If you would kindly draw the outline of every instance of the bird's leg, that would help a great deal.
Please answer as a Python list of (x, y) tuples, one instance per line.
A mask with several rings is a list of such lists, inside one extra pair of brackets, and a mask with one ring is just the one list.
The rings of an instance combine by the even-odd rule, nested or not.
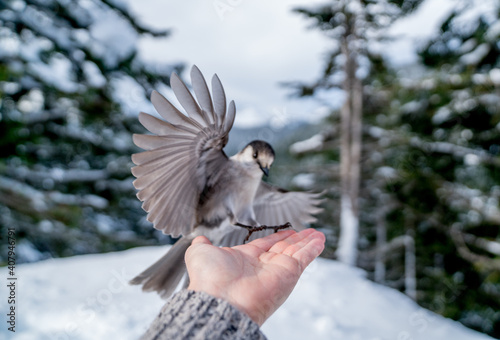
[(275, 233), (280, 230), (290, 228), (292, 228), (292, 225), (288, 222), (282, 225), (274, 226), (267, 226), (263, 225), (259, 226), (251, 226), (242, 224), (236, 221), (235, 225), (241, 227), (245, 228), (248, 230), (248, 234), (244, 240), (244, 245), (249, 239), (249, 238), (252, 234), (254, 232), (265, 230), (273, 229)]

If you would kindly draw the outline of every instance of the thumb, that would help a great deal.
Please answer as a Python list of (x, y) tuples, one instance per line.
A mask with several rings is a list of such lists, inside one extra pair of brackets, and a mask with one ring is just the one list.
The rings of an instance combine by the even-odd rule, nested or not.
[(212, 244), (208, 238), (204, 236), (198, 236), (192, 241), (192, 245), (203, 244), (205, 244), (212, 245)]
[(190, 257), (193, 252), (198, 252), (202, 249), (206, 249), (207, 248), (202, 246), (205, 245), (212, 246), (212, 244), (208, 238), (204, 236), (197, 236), (192, 242), (190, 246), (187, 249), (185, 255), (185, 259), (186, 263), (187, 263)]
[(193, 267), (199, 261), (195, 261), (202, 259), (204, 254), (208, 251), (214, 247), (208, 238), (204, 236), (199, 236), (193, 239), (192, 243), (185, 252), (184, 259), (188, 269), (188, 273), (191, 277), (191, 271)]

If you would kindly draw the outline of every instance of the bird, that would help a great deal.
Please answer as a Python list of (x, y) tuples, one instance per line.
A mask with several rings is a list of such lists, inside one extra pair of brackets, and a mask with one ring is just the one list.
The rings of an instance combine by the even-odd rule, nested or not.
[(192, 93), (175, 72), (170, 76), (170, 86), (185, 114), (157, 91), (152, 91), (151, 102), (162, 119), (143, 112), (138, 115), (139, 122), (152, 134), (133, 134), (133, 143), (144, 151), (133, 154), (131, 159), (135, 165), (130, 171), (136, 178), (133, 182), (143, 209), (147, 212), (147, 220), (153, 223), (154, 228), (175, 238), (180, 237), (164, 256), (130, 281), (134, 285), (142, 285), (142, 291), (156, 291), (163, 299), (171, 296), (182, 282), (186, 288), (190, 278), (184, 279), (187, 271), (184, 261), (184, 254), (194, 238), (203, 234), (216, 246), (229, 247), (244, 243), (250, 239), (292, 226), (297, 229), (302, 229), (308, 224), (316, 221), (314, 215), (321, 212), (322, 193), (288, 191), (263, 181), (263, 177), (268, 175), (275, 158), (275, 152), (270, 144), (261, 140), (254, 140), (233, 156), (228, 157), (223, 149), (228, 142), (229, 133), (235, 120), (236, 108), (234, 101), (227, 104), (225, 92), (220, 80), (215, 73), (211, 80), (211, 93), (201, 71), (194, 65), (190, 71)]

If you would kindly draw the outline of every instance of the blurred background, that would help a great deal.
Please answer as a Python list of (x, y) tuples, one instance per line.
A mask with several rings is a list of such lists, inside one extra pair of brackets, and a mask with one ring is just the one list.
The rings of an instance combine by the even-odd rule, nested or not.
[[(269, 181), (289, 189), (326, 191), (325, 209), (315, 226), (327, 234), (327, 248), (322, 256), (363, 268), (372, 280), (404, 292), (422, 306), (500, 339), (500, 3), (496, 0), (390, 0), (280, 1), (274, 4), (263, 1), (225, 0), (176, 2), (108, 0), (15, 0), (0, 2), (0, 214), (1, 240), (5, 240), (8, 227), (16, 230), (18, 263), (91, 253), (100, 253), (172, 242), (148, 223), (132, 184), (130, 155), (139, 151), (132, 143), (131, 134), (145, 132), (137, 119), (139, 111), (155, 113), (147, 98), (153, 88), (173, 99), (168, 84), (172, 70), (186, 79), (191, 65), (196, 64), (208, 78), (217, 72), (230, 99), (234, 99), (239, 113), (226, 150), (231, 155), (253, 139), (265, 139), (273, 145), (278, 156)], [(7, 241), (0, 242), (0, 264), (7, 264)]]

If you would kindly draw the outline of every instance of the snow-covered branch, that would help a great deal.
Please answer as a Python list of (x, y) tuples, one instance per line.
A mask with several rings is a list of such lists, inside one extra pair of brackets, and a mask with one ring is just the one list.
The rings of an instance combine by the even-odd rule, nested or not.
[(487, 239), (470, 234), (466, 233), (463, 233), (463, 238), (465, 242), (483, 250), (484, 250), (494, 255), (496, 255), (500, 256), (500, 242), (496, 241), (487, 240)]
[(500, 158), (494, 156), (482, 149), (475, 149), (462, 146), (447, 142), (426, 141), (416, 136), (404, 136), (393, 130), (392, 131), (374, 126), (365, 126), (364, 131), (372, 137), (378, 139), (386, 138), (396, 144), (405, 143), (429, 153), (433, 152), (438, 153), (448, 154), (458, 158), (469, 158), (470, 162), (477, 163), (491, 164), (496, 166), (500, 166)]
[(479, 190), (470, 188), (464, 185), (450, 182), (443, 182), (438, 191), (439, 197), (444, 200), (453, 208), (457, 211), (475, 211), (481, 215), (485, 220), (491, 223), (500, 225), (500, 210), (498, 207), (498, 198), (495, 198), (494, 195), (488, 196), (484, 195), (483, 196)]
[(110, 178), (107, 170), (97, 170), (69, 169), (55, 168), (40, 170), (33, 170), (26, 167), (19, 168), (13, 169), (11, 175), (16, 178), (21, 180), (39, 182), (49, 179), (57, 183), (80, 182), (93, 182)]
[(319, 133), (305, 140), (293, 143), (290, 147), (289, 150), (291, 154), (298, 155), (314, 151), (318, 151), (322, 148), (324, 140), (325, 139), (322, 133)]
[(31, 211), (35, 211), (39, 213), (48, 212), (56, 205), (68, 205), (89, 206), (98, 209), (105, 209), (108, 205), (108, 201), (105, 199), (96, 195), (86, 194), (88, 195), (80, 195), (64, 194), (57, 192), (43, 192), (36, 189), (29, 185), (9, 178), (0, 176), (0, 202), (10, 207), (22, 210)]
[(27, 115), (23, 115), (22, 118), (24, 123), (28, 124), (32, 124), (48, 122), (49, 121), (63, 118), (67, 116), (67, 112), (65, 112), (61, 110), (46, 110), (38, 112)]
[(489, 257), (477, 254), (471, 251), (467, 245), (465, 240), (464, 235), (456, 226), (452, 226), (450, 230), (450, 234), (452, 239), (456, 246), (459, 254), (465, 260), (478, 265), (483, 268), (489, 270), (500, 270), (500, 260), (496, 259), (489, 258)]
[(484, 150), (480, 149), (474, 149), (462, 146), (447, 142), (432, 142), (424, 141), (417, 137), (412, 137), (410, 140), (410, 145), (422, 149), (423, 151), (440, 153), (452, 155), (458, 158), (463, 158), (467, 157), (472, 158), (471, 162), (477, 163), (492, 164), (500, 167), (500, 159), (491, 155)]

